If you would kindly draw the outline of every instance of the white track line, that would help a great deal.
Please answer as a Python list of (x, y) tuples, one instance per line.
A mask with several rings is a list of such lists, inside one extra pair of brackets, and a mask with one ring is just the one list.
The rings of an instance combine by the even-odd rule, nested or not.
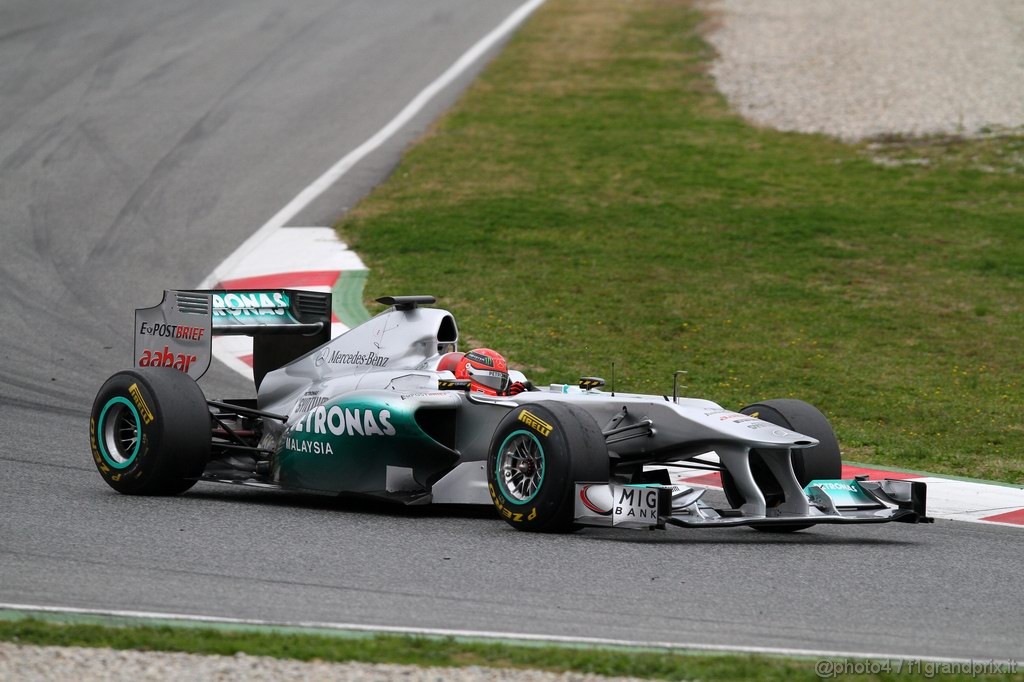
[[(303, 621), (299, 622), (276, 622), (263, 620), (124, 610), (112, 610), (0, 603), (0, 610), (121, 618), (206, 623), (213, 625), (332, 630), (352, 632), (507, 640), (572, 645), (696, 651), (720, 653), (743, 653), (812, 658), (842, 658), (887, 660), (909, 660), (942, 663), (975, 663), (983, 659), (928, 656), (874, 652), (852, 652), (776, 647), (714, 645), (699, 643), (667, 642), (646, 642), (607, 638), (577, 637), (452, 629), (386, 626), (340, 623)], [(1018, 663), (1013, 659), (995, 659), (993, 663)]]
[(504, 38), (535, 11), (546, 0), (530, 0), (511, 14), (499, 25), (475, 44), (412, 100), (389, 122), (375, 134), (342, 158), (280, 210), (204, 279), (198, 288), (210, 288), (233, 270), (234, 266), (274, 232), (283, 226), (336, 182), (361, 160), (381, 146), (410, 121), (439, 93), (459, 77), (496, 44)]

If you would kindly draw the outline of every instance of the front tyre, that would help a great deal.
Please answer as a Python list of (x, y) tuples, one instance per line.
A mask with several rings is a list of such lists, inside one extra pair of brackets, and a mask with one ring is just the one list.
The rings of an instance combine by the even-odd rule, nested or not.
[(580, 481), (607, 481), (609, 477), (609, 459), (604, 437), (595, 420), (584, 409), (565, 403), (544, 401), (515, 408), (500, 422), (492, 438), (487, 465), (490, 496), (499, 514), (517, 530), (540, 532), (568, 532), (575, 529), (575, 482)]
[(93, 459), (103, 479), (119, 493), (135, 495), (176, 495), (192, 487), (203, 471), (209, 458), (211, 439), (210, 417), (204, 395), (194, 380), (186, 374), (171, 368), (140, 368), (116, 373), (105, 382), (94, 400), (90, 422), (90, 442)]
[[(811, 404), (796, 399), (774, 399), (753, 404), (741, 409), (742, 413), (817, 439), (820, 443), (812, 448), (792, 449), (792, 462), (795, 475), (800, 485), (805, 486), (815, 479), (840, 479), (842, 469), (840, 448), (832, 426), (824, 415)], [(758, 487), (763, 491), (768, 508), (778, 506), (783, 500), (782, 488), (768, 468), (761, 454), (756, 449), (750, 452), (751, 470)], [(722, 471), (723, 489), (730, 504), (735, 508), (741, 506), (744, 501), (728, 472)], [(798, 531), (814, 525), (800, 523), (768, 526), (754, 526), (758, 531), (783, 533)]]

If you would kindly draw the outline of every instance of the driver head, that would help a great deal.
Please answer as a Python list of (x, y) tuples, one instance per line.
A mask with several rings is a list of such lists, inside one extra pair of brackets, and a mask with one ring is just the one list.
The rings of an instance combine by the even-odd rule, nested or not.
[(491, 349), (481, 348), (467, 352), (457, 365), (454, 373), (458, 379), (468, 379), (471, 383), (471, 390), (484, 393), (488, 395), (506, 395), (510, 384), (507, 363), (503, 356)]

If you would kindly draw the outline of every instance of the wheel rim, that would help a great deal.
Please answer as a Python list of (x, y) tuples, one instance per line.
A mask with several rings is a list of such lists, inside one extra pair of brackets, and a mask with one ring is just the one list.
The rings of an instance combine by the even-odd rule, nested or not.
[(520, 504), (529, 502), (534, 498), (542, 485), (545, 471), (545, 462), (543, 446), (533, 433), (520, 430), (509, 435), (499, 448), (496, 465), (496, 473), (502, 493), (511, 502)]
[(99, 444), (102, 455), (107, 464), (116, 469), (124, 469), (131, 465), (137, 457), (140, 445), (141, 421), (138, 411), (133, 404), (123, 397), (115, 397), (108, 401), (99, 416), (100, 432)]

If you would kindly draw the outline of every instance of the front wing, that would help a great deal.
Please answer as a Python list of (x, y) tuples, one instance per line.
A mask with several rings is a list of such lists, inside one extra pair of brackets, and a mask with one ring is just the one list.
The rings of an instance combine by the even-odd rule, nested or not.
[(692, 528), (742, 526), (787, 526), (829, 523), (835, 524), (901, 522), (910, 523), (929, 523), (934, 520), (926, 515), (926, 486), (923, 482), (892, 479), (873, 481), (856, 478), (847, 480), (812, 480), (803, 490), (807, 503), (807, 514), (795, 514), (768, 508), (763, 516), (740, 510), (715, 508), (702, 500), (706, 490), (678, 485), (597, 483), (578, 482), (575, 487), (575, 522), (582, 525), (631, 528), (664, 528), (668, 525)]

